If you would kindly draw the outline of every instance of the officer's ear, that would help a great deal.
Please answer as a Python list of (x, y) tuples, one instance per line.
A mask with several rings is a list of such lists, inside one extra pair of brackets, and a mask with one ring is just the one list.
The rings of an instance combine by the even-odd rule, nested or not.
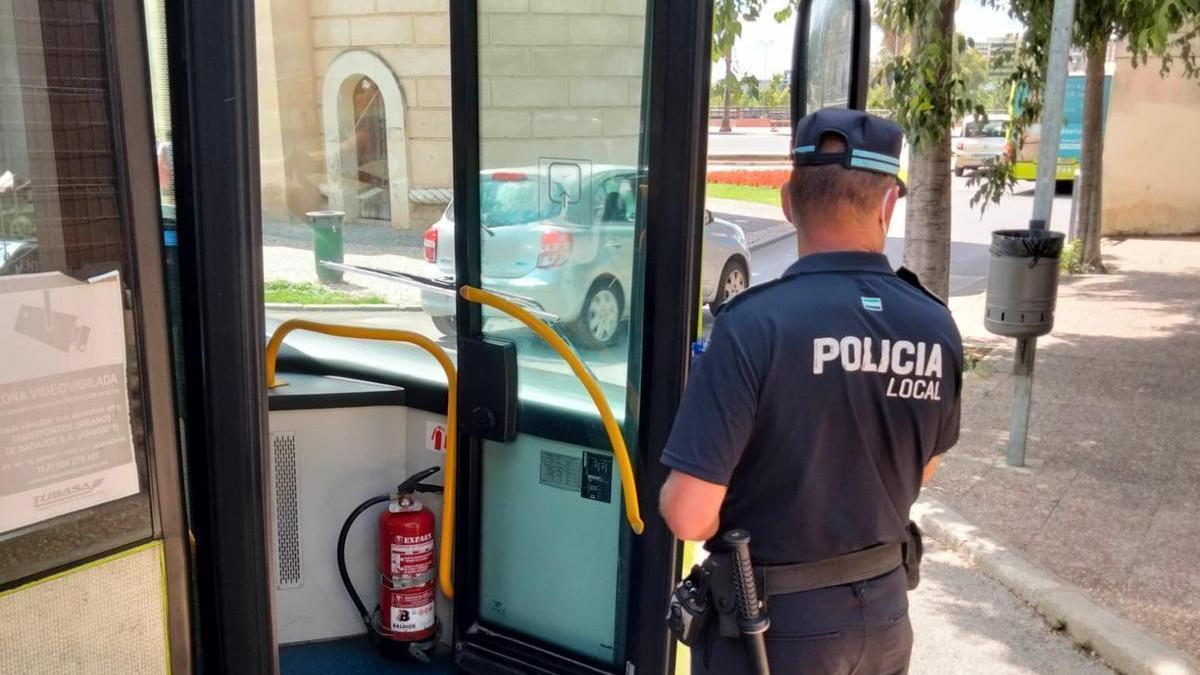
[(790, 189), (791, 177), (780, 186), (781, 200), (781, 207), (784, 215), (787, 222), (793, 223), (793, 219), (791, 203)]

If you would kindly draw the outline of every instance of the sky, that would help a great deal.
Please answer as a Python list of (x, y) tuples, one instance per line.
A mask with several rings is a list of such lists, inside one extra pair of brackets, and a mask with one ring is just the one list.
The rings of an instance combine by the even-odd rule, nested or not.
[[(734, 69), (740, 73), (749, 73), (765, 78), (789, 68), (791, 58), (794, 24), (792, 20), (781, 24), (775, 22), (772, 15), (786, 4), (786, 0), (770, 0), (759, 21), (745, 24), (742, 35), (734, 47)], [(970, 38), (980, 39), (1022, 32), (1021, 24), (1009, 18), (1005, 13), (985, 8), (979, 0), (961, 0), (956, 16), (956, 30)], [(882, 33), (873, 27), (872, 32), (872, 58), (882, 39)], [(714, 79), (723, 76), (723, 67), (714, 64), (713, 71)]]

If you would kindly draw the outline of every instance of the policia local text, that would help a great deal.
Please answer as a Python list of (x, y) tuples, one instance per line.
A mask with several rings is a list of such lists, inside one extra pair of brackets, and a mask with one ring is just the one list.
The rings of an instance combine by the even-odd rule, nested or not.
[(883, 339), (875, 346), (871, 337), (846, 336), (842, 338), (822, 337), (813, 339), (813, 375), (820, 375), (825, 372), (826, 364), (839, 363), (844, 372), (876, 373), (882, 375), (891, 374), (885, 393), (890, 398), (920, 399), (940, 401), (941, 380), (943, 375), (942, 344)]

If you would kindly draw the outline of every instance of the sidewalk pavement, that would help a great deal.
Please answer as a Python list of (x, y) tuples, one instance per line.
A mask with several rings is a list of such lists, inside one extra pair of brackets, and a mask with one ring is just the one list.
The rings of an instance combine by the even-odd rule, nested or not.
[(985, 531), (999, 536), (1032, 562), (1045, 568), (1194, 657), (1200, 654), (1200, 514), (1200, 379), (1200, 238), (1107, 240), (1103, 252), (1111, 274), (1063, 276), (1054, 333), (1039, 340), (1026, 468), (1009, 468), (1004, 461), (1012, 393), (1013, 341), (990, 336), (982, 326), (984, 294), (954, 297), (950, 304), (966, 343), (981, 359), (965, 377), (960, 443), (948, 454), (928, 491)]
[(936, 675), (973, 672), (991, 675), (1007, 675), (1053, 673), (1060, 675), (1099, 675), (1113, 672), (1097, 659), (1076, 647), (1061, 634), (1053, 630), (1030, 608), (974, 565), (932, 539), (927, 539), (927, 547), (922, 564), (922, 582), (910, 596), (910, 616), (914, 632), (914, 647), (910, 673)]

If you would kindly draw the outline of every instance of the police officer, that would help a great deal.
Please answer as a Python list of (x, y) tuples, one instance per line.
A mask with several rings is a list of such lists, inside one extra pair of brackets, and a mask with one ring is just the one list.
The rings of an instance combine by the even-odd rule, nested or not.
[[(825, 109), (798, 121), (792, 176), (782, 190), (784, 214), (796, 229), (800, 258), (777, 280), (745, 291), (720, 312), (709, 343), (687, 388), (661, 461), (672, 469), (660, 495), (660, 511), (678, 539), (703, 541), (711, 552), (719, 549), (720, 534), (737, 527), (751, 533), (751, 554), (771, 624), (765, 642), (773, 675), (849, 673), (868, 675), (907, 672), (913, 636), (907, 614), (905, 546), (910, 540), (909, 512), (922, 484), (932, 476), (940, 456), (958, 440), (962, 342), (947, 308), (906, 270), (895, 272), (882, 252), (891, 216), (904, 187), (898, 177), (902, 132), (895, 123), (855, 110)], [(750, 667), (743, 642), (711, 627), (705, 641), (693, 650), (693, 673), (744, 674)]]

